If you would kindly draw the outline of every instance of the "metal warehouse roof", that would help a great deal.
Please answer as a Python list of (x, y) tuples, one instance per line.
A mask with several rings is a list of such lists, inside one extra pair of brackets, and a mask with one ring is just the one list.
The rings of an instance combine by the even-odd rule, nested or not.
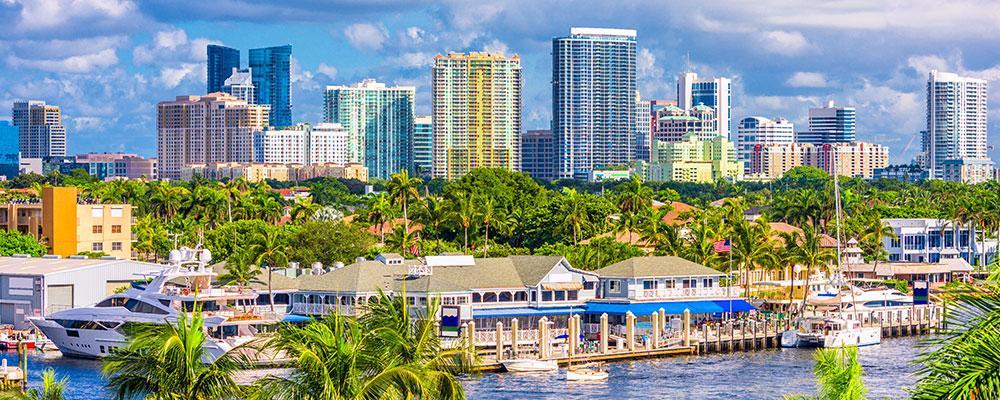
[(34, 257), (0, 257), (0, 275), (45, 275), (99, 267), (115, 264), (126, 264), (138, 266), (164, 268), (160, 265), (146, 262), (115, 259), (90, 259)]

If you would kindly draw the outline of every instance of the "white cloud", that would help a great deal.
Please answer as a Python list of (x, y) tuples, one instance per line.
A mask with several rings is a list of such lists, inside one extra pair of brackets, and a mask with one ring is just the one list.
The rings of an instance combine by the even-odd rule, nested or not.
[(68, 118), (73, 125), (73, 131), (90, 130), (99, 130), (103, 128), (107, 125), (105, 120), (101, 118), (97, 117), (72, 117)]
[(485, 51), (491, 53), (508, 54), (508, 46), (503, 42), (497, 39), (494, 39), (483, 47)]
[[(205, 66), (200, 64), (184, 63), (174, 67), (165, 67), (161, 68), (157, 79), (158, 83), (166, 88), (171, 89), (175, 88), (186, 80), (195, 80), (200, 77), (203, 78), (205, 74), (204, 70)], [(201, 72), (199, 75), (199, 68)]]
[(317, 68), (317, 73), (324, 75), (330, 80), (336, 80), (338, 71), (335, 67), (325, 64), (327, 63), (321, 63)]
[(777, 54), (789, 56), (800, 54), (809, 49), (810, 44), (806, 38), (799, 32), (789, 32), (777, 30), (762, 32), (758, 35), (758, 40), (760, 44), (766, 51)]
[(433, 65), (435, 55), (427, 52), (408, 52), (399, 55), (390, 60), (388, 64), (406, 69), (416, 69), (429, 67)]
[(826, 87), (828, 84), (826, 77), (823, 73), (815, 72), (804, 72), (800, 71), (792, 74), (788, 79), (785, 84), (790, 87), (801, 88), (817, 88)]
[(204, 62), (207, 58), (206, 46), (210, 44), (221, 44), (220, 41), (204, 38), (190, 39), (184, 29), (174, 28), (157, 32), (150, 43), (137, 46), (133, 49), (132, 60), (134, 65), (157, 64), (176, 62)]
[(101, 68), (112, 66), (118, 63), (118, 59), (114, 49), (105, 49), (95, 53), (71, 56), (59, 59), (29, 59), (21, 58), (13, 54), (7, 55), (6, 62), (9, 66), (21, 68), (32, 68), (52, 72), (75, 73), (88, 73)]
[(102, 19), (116, 19), (123, 18), (137, 10), (136, 4), (128, 0), (22, 0), (18, 2), (21, 6), (17, 28), (24, 31), (43, 31), (54, 28), (60, 28), (75, 20)]
[(344, 30), (344, 34), (350, 45), (356, 48), (364, 50), (380, 50), (388, 37), (388, 32), (384, 26), (365, 23), (357, 23), (348, 26)]

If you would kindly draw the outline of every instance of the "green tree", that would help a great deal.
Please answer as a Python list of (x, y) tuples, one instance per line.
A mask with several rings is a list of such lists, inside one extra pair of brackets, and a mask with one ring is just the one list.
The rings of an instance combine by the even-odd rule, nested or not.
[(832, 250), (821, 246), (821, 241), (822, 235), (816, 227), (812, 224), (808, 224), (803, 227), (801, 236), (797, 238), (793, 237), (794, 246), (791, 250), (792, 254), (792, 259), (798, 264), (806, 267), (804, 288), (802, 302), (800, 306), (800, 312), (805, 308), (811, 276), (816, 269), (827, 265), (831, 262), (836, 261), (837, 254)]
[(0, 256), (10, 256), (16, 254), (28, 254), (37, 257), (42, 255), (47, 252), (46, 246), (41, 243), (31, 235), (25, 234), (15, 231), (0, 231)]
[(382, 193), (373, 197), (369, 205), (366, 217), (369, 223), (372, 223), (376, 225), (380, 236), (380, 243), (385, 244), (385, 235), (384, 228), (387, 222), (393, 220), (393, 211), (390, 199), (386, 194)]
[(255, 239), (255, 243), (249, 248), (249, 252), (254, 255), (255, 263), (261, 266), (267, 270), (267, 287), (269, 298), (270, 308), (273, 313), (274, 309), (274, 294), (272, 288), (272, 276), (275, 269), (285, 268), (288, 263), (288, 256), (289, 248), (284, 230), (279, 227), (269, 227), (263, 234), (259, 234)]
[(418, 186), (423, 182), (420, 178), (410, 177), (408, 171), (404, 169), (397, 173), (391, 175), (389, 180), (386, 185), (387, 190), (393, 202), (401, 207), (403, 213), (404, 223), (404, 227), (407, 233), (409, 233), (408, 204), (410, 200), (419, 200)]
[(288, 256), (290, 260), (297, 261), (304, 265), (308, 265), (314, 262), (320, 262), (324, 265), (331, 266), (336, 262), (351, 263), (358, 257), (367, 254), (368, 249), (375, 244), (375, 239), (369, 234), (356, 226), (340, 222), (311, 221), (303, 223), (291, 236), (288, 242), (296, 244), (289, 248)]
[(68, 378), (58, 379), (55, 371), (51, 368), (48, 368), (43, 371), (42, 378), (42, 384), (40, 388), (34, 388), (28, 389), (26, 393), (6, 394), (0, 394), (0, 399), (21, 400), (61, 400), (65, 399), (64, 393), (65, 389), (69, 382)]
[(303, 199), (297, 199), (292, 205), (290, 212), (291, 220), (298, 222), (302, 222), (310, 220), (322, 207), (322, 205), (313, 202), (311, 198), (308, 197)]
[(249, 363), (239, 356), (240, 351), (231, 351), (213, 360), (203, 347), (207, 339), (202, 314), (198, 311), (190, 314), (182, 313), (175, 323), (164, 324), (130, 325), (127, 330), (128, 345), (112, 352), (104, 361), (102, 372), (106, 379), (106, 387), (117, 399), (198, 400), (222, 400), (243, 398), (239, 387), (233, 379), (234, 372), (249, 367)]
[(813, 369), (819, 391), (818, 396), (789, 396), (785, 399), (796, 400), (865, 400), (868, 391), (862, 379), (862, 367), (858, 359), (857, 347), (820, 349), (816, 351), (815, 356), (816, 363)]
[(250, 284), (251, 281), (255, 279), (260, 272), (259, 265), (255, 263), (254, 254), (250, 252), (248, 248), (244, 248), (230, 254), (226, 261), (225, 267), (226, 271), (219, 279), (226, 284), (236, 283), (241, 291)]

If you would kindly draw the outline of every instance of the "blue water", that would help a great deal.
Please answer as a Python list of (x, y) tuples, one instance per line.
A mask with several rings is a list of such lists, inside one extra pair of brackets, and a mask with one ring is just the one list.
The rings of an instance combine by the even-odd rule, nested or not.
[[(541, 374), (484, 374), (463, 379), (469, 399), (582, 399), (603, 398), (628, 399), (778, 399), (788, 394), (814, 394), (816, 390), (811, 369), (813, 365), (812, 350), (786, 349), (755, 352), (669, 358), (607, 364), (610, 380), (600, 383), (566, 383), (561, 373)], [(864, 347), (859, 350), (865, 381), (870, 391), (868, 398), (906, 397), (905, 387), (913, 387), (915, 367), (911, 362), (918, 352), (916, 338), (886, 339), (881, 345)], [(33, 386), (39, 384), (42, 370), (51, 367), (62, 377), (70, 378), (66, 399), (93, 400), (111, 398), (103, 386), (99, 361), (34, 354), (29, 357), (29, 379)], [(2, 354), (11, 366), (16, 365), (16, 353)]]

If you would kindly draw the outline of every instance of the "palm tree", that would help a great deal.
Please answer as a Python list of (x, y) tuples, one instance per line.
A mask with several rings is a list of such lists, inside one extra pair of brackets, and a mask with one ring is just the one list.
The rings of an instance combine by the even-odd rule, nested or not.
[(415, 237), (402, 226), (396, 226), (386, 242), (387, 248), (398, 250), (403, 255), (411, 254), (416, 255), (412, 250), (417, 242)]
[(422, 181), (421, 179), (415, 177), (411, 178), (408, 171), (404, 169), (398, 173), (390, 175), (390, 179), (386, 184), (386, 188), (391, 198), (393, 203), (400, 205), (403, 213), (404, 223), (405, 228), (409, 233), (408, 204), (410, 199), (414, 199), (419, 200), (419, 193), (418, 188)]
[(796, 263), (806, 267), (806, 274), (804, 286), (802, 303), (800, 307), (800, 313), (805, 307), (808, 295), (811, 275), (814, 270), (836, 260), (837, 254), (830, 249), (822, 247), (821, 242), (822, 235), (817, 227), (811, 224), (808, 224), (803, 227), (801, 236), (798, 241), (793, 242), (792, 256)]
[(439, 197), (429, 196), (425, 196), (422, 203), (422, 206), (417, 209), (417, 214), (414, 218), (424, 225), (422, 232), (422, 237), (431, 236), (439, 239), (448, 218), (448, 211), (445, 201)]
[(391, 221), (393, 212), (389, 197), (386, 194), (382, 193), (375, 196), (369, 205), (367, 217), (369, 223), (373, 223), (377, 225), (380, 236), (380, 243), (385, 244), (385, 237), (384, 228), (387, 221)]
[(270, 227), (262, 234), (258, 234), (253, 245), (251, 245), (248, 251), (254, 255), (255, 264), (263, 266), (267, 271), (267, 286), (271, 311), (274, 312), (274, 296), (272, 288), (272, 278), (273, 270), (288, 264), (288, 251), (289, 249), (284, 232), (280, 227)]
[(815, 354), (816, 363), (813, 370), (820, 390), (818, 396), (787, 396), (786, 399), (793, 400), (864, 400), (868, 391), (862, 379), (862, 367), (859, 361), (856, 347), (844, 347), (838, 348), (818, 349)]
[(113, 351), (104, 361), (102, 372), (107, 380), (106, 386), (118, 400), (131, 399), (223, 400), (243, 397), (233, 377), (234, 372), (250, 367), (248, 361), (241, 357), (238, 350), (228, 352), (213, 360), (205, 350), (204, 345), (207, 340), (201, 312), (197, 309), (191, 313), (181, 313), (176, 323), (164, 324), (130, 325), (127, 329), (129, 341), (128, 346)]
[(259, 266), (255, 261), (255, 255), (249, 251), (249, 248), (241, 248), (232, 252), (227, 259), (225, 268), (227, 272), (219, 278), (226, 283), (236, 283), (241, 291), (252, 281), (256, 278), (260, 271)]
[(460, 225), (463, 229), (463, 244), (466, 251), (469, 249), (468, 236), (468, 231), (476, 215), (476, 211), (473, 197), (468, 194), (458, 194), (451, 203), (451, 211), (452, 219)]
[(64, 393), (65, 389), (69, 382), (68, 378), (58, 379), (55, 371), (51, 368), (48, 368), (43, 371), (41, 388), (32, 388), (23, 394), (19, 393), (12, 395), (1, 395), (0, 399), (35, 400), (62, 400), (65, 398)]
[(290, 215), (293, 221), (309, 221), (315, 213), (319, 211), (322, 207), (321, 205), (313, 202), (311, 197), (307, 197), (303, 199), (297, 199), (291, 207)]
[(733, 234), (731, 242), (731, 256), (736, 263), (744, 283), (745, 293), (749, 293), (750, 287), (750, 275), (753, 270), (771, 264), (775, 255), (771, 230), (765, 219), (761, 218), (751, 222), (744, 221), (741, 211), (739, 218), (733, 226)]
[(570, 188), (564, 188), (564, 192), (566, 200), (563, 212), (565, 215), (563, 223), (572, 230), (573, 238), (573, 244), (578, 246), (582, 229), (586, 228), (591, 224), (590, 217), (584, 195), (578, 193), (576, 189)]
[(496, 209), (492, 197), (486, 196), (482, 202), (482, 208), (479, 214), (479, 216), (484, 226), (485, 232), (485, 238), (483, 252), (483, 256), (487, 258), (487, 254), (489, 245), (489, 230), (491, 222), (496, 218)]
[(380, 292), (378, 297), (368, 303), (366, 312), (362, 317), (354, 318), (333, 314), (321, 320), (310, 322), (303, 326), (284, 325), (268, 343), (268, 347), (283, 352), (290, 360), (291, 373), (285, 377), (268, 376), (258, 382), (258, 399), (301, 399), (465, 399), (464, 389), (454, 374), (468, 371), (472, 360), (470, 348), (464, 345), (445, 349), (440, 343), (433, 321), (425, 316), (437, 314), (437, 301), (432, 299), (426, 312), (411, 313), (403, 295), (391, 298)]

